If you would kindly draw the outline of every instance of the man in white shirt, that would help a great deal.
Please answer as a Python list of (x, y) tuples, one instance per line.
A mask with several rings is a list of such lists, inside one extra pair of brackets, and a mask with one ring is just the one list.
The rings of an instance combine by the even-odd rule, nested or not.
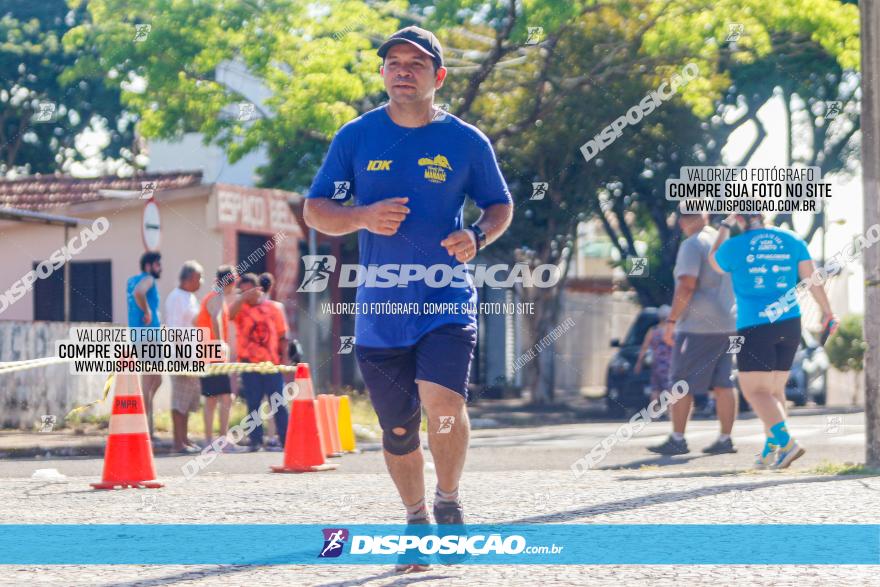
[[(198, 299), (194, 294), (202, 285), (203, 268), (198, 262), (191, 260), (184, 263), (180, 272), (179, 285), (166, 297), (164, 316), (167, 327), (192, 327), (200, 310)], [(200, 404), (200, 386), (197, 378), (189, 376), (171, 375), (172, 402), (173, 452), (188, 454), (198, 453), (200, 449), (189, 442), (187, 435), (189, 413), (199, 410)]]

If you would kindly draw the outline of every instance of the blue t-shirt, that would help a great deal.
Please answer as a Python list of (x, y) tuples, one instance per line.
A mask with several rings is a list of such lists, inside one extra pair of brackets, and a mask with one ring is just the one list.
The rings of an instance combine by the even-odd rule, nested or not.
[[(779, 299), (799, 282), (798, 271), (798, 262), (811, 259), (806, 243), (798, 236), (790, 231), (774, 227), (749, 231), (725, 241), (716, 252), (715, 259), (720, 267), (731, 274), (737, 305), (737, 329), (771, 322), (766, 310), (768, 306)], [(795, 303), (774, 321), (800, 317), (800, 307)]]
[[(446, 266), (453, 269), (461, 264), (439, 243), (452, 233), (463, 228), (463, 207), (466, 194), (482, 209), (497, 203), (512, 204), (511, 197), (488, 138), (475, 127), (447, 114), (423, 127), (407, 128), (394, 123), (383, 105), (342, 126), (333, 140), (325, 160), (308, 193), (307, 198), (329, 198), (341, 203), (353, 198), (355, 204), (361, 206), (394, 197), (407, 197), (410, 212), (394, 236), (385, 236), (359, 230), (359, 262), (364, 267), (396, 265)], [(423, 279), (408, 282), (405, 286), (377, 287), (377, 280), (359, 285), (356, 298), (359, 309), (355, 327), (356, 343), (363, 346), (389, 348), (413, 345), (427, 332), (447, 323), (476, 324), (476, 317), (469, 312), (395, 313), (369, 313), (369, 303), (387, 302), (424, 308), (424, 304), (454, 303), (459, 308), (476, 305), (477, 295), (470, 275), (459, 271), (456, 275), (466, 277), (441, 287), (444, 268), (440, 268)], [(392, 267), (391, 276), (406, 272)], [(465, 287), (452, 286), (456, 282)]]
[(152, 319), (150, 324), (144, 324), (144, 313), (137, 304), (134, 297), (134, 291), (141, 280), (149, 275), (143, 272), (128, 279), (126, 289), (127, 293), (128, 327), (160, 327), (159, 314), (159, 294), (154, 280), (152, 287), (147, 290), (146, 297), (147, 304), (151, 311)]

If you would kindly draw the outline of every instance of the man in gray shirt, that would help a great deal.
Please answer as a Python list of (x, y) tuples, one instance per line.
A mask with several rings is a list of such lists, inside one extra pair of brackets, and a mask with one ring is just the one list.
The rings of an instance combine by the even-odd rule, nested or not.
[(708, 225), (708, 217), (703, 214), (681, 214), (678, 221), (685, 238), (678, 251), (674, 272), (676, 283), (673, 302), (664, 333), (665, 341), (674, 347), (669, 379), (673, 382), (684, 380), (688, 385), (689, 393), (671, 406), (673, 432), (664, 443), (648, 448), (653, 452), (666, 455), (685, 454), (689, 451), (684, 435), (693, 404), (693, 395), (707, 393), (711, 387), (714, 392), (721, 433), (715, 443), (703, 449), (703, 453), (716, 454), (736, 452), (730, 436), (738, 408), (738, 398), (731, 384), (732, 369), (731, 336), (736, 335), (735, 316), (735, 300), (729, 275), (716, 273), (709, 264), (708, 256), (717, 232)]

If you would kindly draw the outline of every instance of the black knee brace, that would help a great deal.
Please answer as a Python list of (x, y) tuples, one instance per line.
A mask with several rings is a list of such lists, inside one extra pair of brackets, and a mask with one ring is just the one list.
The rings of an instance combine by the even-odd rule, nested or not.
[[(398, 426), (393, 426), (383, 430), (383, 448), (391, 454), (401, 456), (408, 454), (419, 448), (420, 444), (420, 438), (421, 410), (419, 410), (405, 423)], [(396, 434), (393, 430), (396, 428), (402, 428), (406, 431), (402, 434)]]

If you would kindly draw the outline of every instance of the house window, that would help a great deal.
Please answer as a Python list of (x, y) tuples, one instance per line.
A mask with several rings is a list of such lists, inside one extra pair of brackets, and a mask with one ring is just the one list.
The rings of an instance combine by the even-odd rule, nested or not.
[[(70, 301), (70, 321), (97, 322), (112, 322), (112, 282), (111, 261), (70, 261), (70, 283), (67, 289)], [(63, 266), (51, 274), (48, 278), (37, 280), (34, 285), (34, 320), (64, 321), (64, 297), (65, 289)], [(34, 263), (35, 268), (39, 263)]]

